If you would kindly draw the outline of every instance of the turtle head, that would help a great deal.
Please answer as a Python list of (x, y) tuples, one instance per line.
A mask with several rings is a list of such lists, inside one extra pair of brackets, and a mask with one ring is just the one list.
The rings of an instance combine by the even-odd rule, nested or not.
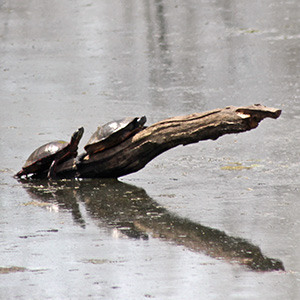
[(137, 119), (137, 123), (139, 124), (139, 127), (144, 127), (142, 126), (146, 123), (147, 119), (146, 116), (143, 116)]
[(82, 137), (84, 132), (84, 128), (82, 127), (81, 127), (76, 131), (74, 132), (71, 138), (71, 143), (76, 143), (78, 144)]

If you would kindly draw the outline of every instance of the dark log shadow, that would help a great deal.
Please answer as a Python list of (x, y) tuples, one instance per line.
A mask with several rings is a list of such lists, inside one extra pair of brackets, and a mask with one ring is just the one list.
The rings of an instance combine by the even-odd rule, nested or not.
[(73, 180), (60, 181), (22, 180), (23, 185), (33, 199), (38, 199), (45, 202), (54, 201), (71, 212), (75, 221), (83, 227), (85, 223), (80, 213), (79, 202), (84, 203), (85, 208), (90, 215), (100, 221), (101, 225), (111, 228), (115, 228), (130, 238), (138, 238), (147, 239), (149, 234), (155, 238), (159, 238), (187, 248), (193, 251), (206, 254), (211, 257), (246, 266), (255, 271), (265, 271), (284, 270), (283, 263), (279, 260), (264, 256), (259, 247), (242, 238), (229, 236), (225, 232), (202, 225), (172, 213), (148, 196), (144, 189), (135, 186), (123, 183), (115, 179), (98, 180), (92, 179), (87, 179), (79, 181)]

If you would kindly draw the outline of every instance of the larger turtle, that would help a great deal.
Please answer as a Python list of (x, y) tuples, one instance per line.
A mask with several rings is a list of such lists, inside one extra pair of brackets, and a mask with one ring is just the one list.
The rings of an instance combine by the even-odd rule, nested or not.
[[(143, 129), (146, 122), (146, 116), (140, 117), (128, 117), (118, 120), (110, 122), (98, 127), (94, 134), (90, 138), (88, 142), (84, 148), (88, 155), (90, 155), (104, 150), (115, 146), (132, 136)], [(87, 154), (83, 154), (80, 159), (81, 161)]]
[(72, 135), (70, 142), (62, 141), (60, 140), (51, 142), (43, 145), (34, 151), (29, 157), (22, 168), (15, 176), (19, 177), (30, 174), (36, 174), (48, 170), (47, 178), (52, 178), (56, 176), (56, 168), (58, 164), (70, 158), (77, 156), (77, 151), (79, 142), (82, 137), (84, 131), (83, 126), (76, 131)]

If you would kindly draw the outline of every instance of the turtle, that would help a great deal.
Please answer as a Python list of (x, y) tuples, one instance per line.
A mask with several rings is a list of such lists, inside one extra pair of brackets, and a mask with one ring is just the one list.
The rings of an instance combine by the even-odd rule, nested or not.
[(56, 176), (56, 168), (59, 163), (65, 161), (70, 158), (76, 157), (79, 142), (82, 137), (84, 131), (84, 127), (80, 127), (77, 131), (74, 132), (71, 138), (70, 142), (59, 140), (53, 141), (45, 144), (36, 149), (29, 157), (22, 168), (15, 176), (19, 178), (24, 175), (28, 176), (28, 174), (34, 174), (42, 172), (48, 170), (47, 176), (49, 179)]
[(79, 157), (81, 161), (86, 155), (90, 155), (104, 150), (115, 146), (119, 144), (131, 136), (132, 136), (146, 127), (143, 126), (146, 122), (146, 115), (141, 117), (127, 117), (122, 119), (109, 122), (103, 125), (98, 127), (87, 143), (84, 148), (86, 152)]

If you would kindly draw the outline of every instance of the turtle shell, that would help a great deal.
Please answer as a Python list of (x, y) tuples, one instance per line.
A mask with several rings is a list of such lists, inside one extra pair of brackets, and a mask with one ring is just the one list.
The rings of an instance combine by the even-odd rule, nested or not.
[(22, 168), (22, 170), (18, 172), (15, 176), (20, 177), (28, 174), (41, 172), (48, 169), (52, 163), (54, 159), (59, 159), (59, 162), (62, 162), (77, 155), (77, 150), (78, 144), (82, 136), (83, 132), (83, 128), (81, 127), (75, 132), (73, 134), (70, 142), (59, 140), (50, 142), (43, 145), (38, 148), (30, 155)]
[(128, 117), (123, 119), (110, 122), (98, 127), (95, 133), (93, 134), (84, 148), (87, 153), (90, 154), (94, 153), (99, 152), (112, 147), (119, 144), (131, 136), (142, 130), (144, 125), (146, 121), (146, 116), (139, 117), (141, 118), (135, 117)]
[(35, 173), (43, 171), (50, 167), (51, 164), (57, 154), (68, 146), (69, 144), (68, 142), (59, 140), (60, 141), (55, 141), (45, 144), (41, 146), (32, 153), (27, 160), (22, 168), (23, 173), (22, 175), (33, 173)]

